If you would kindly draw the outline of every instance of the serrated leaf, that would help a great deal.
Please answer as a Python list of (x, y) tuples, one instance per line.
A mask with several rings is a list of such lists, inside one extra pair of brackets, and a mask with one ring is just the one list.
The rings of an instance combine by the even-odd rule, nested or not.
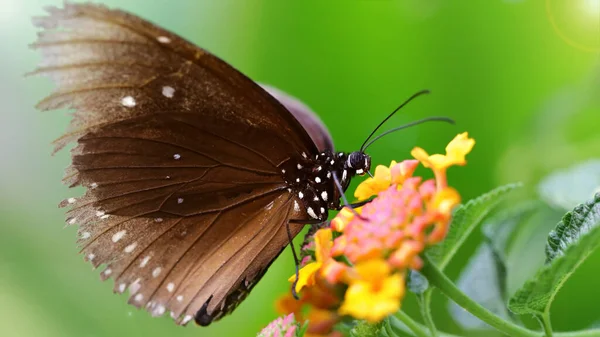
[(372, 324), (365, 321), (358, 321), (355, 326), (351, 329), (350, 333), (350, 337), (377, 337), (381, 336), (382, 332), (384, 329), (383, 322)]
[(582, 201), (593, 197), (595, 193), (600, 192), (600, 159), (594, 159), (572, 166), (565, 170), (553, 173), (544, 178), (538, 185), (538, 193), (542, 199), (550, 205), (564, 210), (568, 210), (572, 209)]
[(465, 204), (458, 207), (454, 213), (447, 237), (439, 244), (430, 248), (427, 253), (430, 259), (434, 261), (439, 269), (443, 270), (467, 238), (473, 231), (485, 218), (495, 206), (499, 204), (507, 194), (522, 184), (511, 184), (502, 186), (469, 201)]
[[(484, 240), (461, 274), (457, 282), (458, 287), (471, 298), (484, 307), (499, 316), (507, 320), (511, 318), (506, 306), (506, 252), (508, 248), (509, 239), (514, 229), (522, 224), (533, 212), (539, 208), (539, 202), (527, 202), (494, 215), (482, 225)], [(472, 329), (488, 328), (489, 326), (451, 301), (448, 308), (452, 316), (463, 328)]]
[(555, 296), (568, 279), (585, 260), (600, 244), (600, 193), (591, 201), (576, 207), (573, 211), (566, 214), (549, 236), (546, 250), (547, 258), (547, 263), (539, 269), (535, 276), (526, 282), (513, 296), (509, 302), (509, 309), (516, 314), (527, 314), (542, 315), (548, 312)]
[(407, 288), (412, 292), (419, 295), (423, 294), (429, 287), (429, 283), (426, 277), (419, 272), (415, 270), (409, 270), (407, 281)]

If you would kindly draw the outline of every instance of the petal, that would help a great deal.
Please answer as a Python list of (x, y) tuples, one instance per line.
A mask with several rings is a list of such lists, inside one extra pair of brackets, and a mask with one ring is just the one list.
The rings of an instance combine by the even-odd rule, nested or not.
[[(390, 168), (382, 165), (378, 165), (375, 170), (374, 178), (368, 178), (357, 186), (354, 196), (360, 201), (365, 200), (378, 193), (386, 189), (390, 186), (391, 182), (391, 177)], [(391, 164), (396, 164), (393, 160)]]
[(396, 184), (400, 184), (404, 182), (407, 178), (411, 177), (420, 162), (417, 160), (405, 160), (400, 163), (392, 165), (391, 168), (391, 179), (392, 183)]
[(354, 214), (348, 207), (344, 207), (336, 216), (330, 223), (330, 227), (337, 232), (343, 232), (348, 223), (353, 219), (354, 215)]
[(468, 138), (468, 134), (469, 133), (465, 132), (457, 135), (447, 146), (446, 149), (446, 155), (451, 165), (465, 165), (466, 163), (465, 157), (472, 149), (475, 143), (475, 140), (471, 138)]
[(424, 167), (428, 168), (432, 166), (430, 166), (429, 158), (429, 154), (423, 149), (419, 147), (415, 147), (411, 152), (411, 154), (414, 158), (422, 163)]
[(380, 280), (388, 276), (390, 272), (390, 267), (384, 260), (380, 259), (374, 259), (362, 262), (355, 265), (355, 269), (357, 272), (361, 280), (371, 281), (375, 281)]
[(315, 245), (316, 245), (315, 249), (316, 261), (320, 263), (324, 262), (328, 258), (330, 257), (332, 245), (333, 245), (332, 238), (332, 229), (328, 228), (318, 230), (315, 234)]
[(455, 189), (450, 187), (446, 187), (435, 194), (433, 201), (433, 208), (443, 214), (450, 215), (452, 211), (460, 202), (461, 198), (459, 194)]
[[(295, 289), (298, 294), (304, 286), (310, 286), (314, 285), (314, 276), (320, 268), (322, 264), (318, 262), (314, 262), (308, 264), (301, 269), (300, 268), (298, 282), (296, 283), (296, 287)], [(297, 279), (295, 274), (288, 279), (289, 282), (293, 282)]]

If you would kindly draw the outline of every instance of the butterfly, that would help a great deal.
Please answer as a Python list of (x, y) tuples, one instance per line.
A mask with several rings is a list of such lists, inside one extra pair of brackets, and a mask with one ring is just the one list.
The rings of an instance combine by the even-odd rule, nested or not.
[(102, 280), (113, 278), (115, 293), (129, 292), (129, 303), (158, 317), (168, 312), (178, 324), (185, 325), (193, 319), (200, 325), (207, 325), (233, 311), (261, 278), (274, 260), (305, 224), (326, 221), (329, 210), (340, 209), (340, 199), (354, 176), (366, 173), (370, 167), (370, 157), (361, 150), (349, 153), (335, 151), (328, 131), (318, 117), (299, 101), (278, 90), (257, 84), (225, 62), (178, 36), (132, 14), (98, 5), (66, 3), (63, 8), (49, 8), (46, 16), (34, 18), (34, 24), (41, 29), (32, 47), (42, 52), (42, 61), (33, 74), (49, 76), (58, 87), (38, 104), (40, 110), (73, 109), (74, 113), (66, 134), (55, 141), (55, 151), (75, 142), (63, 181), (71, 187), (82, 186), (87, 189), (83, 196), (64, 200), (59, 206), (68, 207), (66, 223), (78, 226), (78, 242), (85, 257), (95, 267), (103, 265)]

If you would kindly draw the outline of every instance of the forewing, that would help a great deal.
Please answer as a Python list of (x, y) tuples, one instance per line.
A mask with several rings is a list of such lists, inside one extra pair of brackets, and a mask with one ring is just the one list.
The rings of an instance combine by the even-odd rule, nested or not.
[[(288, 242), (285, 226), (290, 217), (303, 220), (307, 214), (298, 214), (277, 166), (292, 156), (316, 151), (315, 145), (300, 123), (281, 104), (252, 81), (214, 56), (175, 35), (132, 15), (100, 6), (67, 3), (63, 9), (49, 8), (50, 15), (35, 19), (36, 25), (43, 28), (34, 46), (44, 54), (41, 65), (34, 73), (50, 76), (58, 85), (56, 91), (39, 103), (41, 109), (73, 108), (75, 112), (67, 134), (56, 141), (57, 150), (72, 141), (77, 141), (65, 179), (70, 186), (82, 185), (88, 188), (84, 197), (67, 199), (61, 205), (73, 207), (68, 211), (68, 224), (80, 224), (79, 241), (86, 258), (96, 266), (104, 264), (103, 278), (115, 277), (115, 291), (129, 290), (131, 302), (160, 316), (168, 310), (182, 325), (196, 314), (199, 322), (208, 323), (234, 308)], [(301, 229), (293, 227), (292, 236)]]

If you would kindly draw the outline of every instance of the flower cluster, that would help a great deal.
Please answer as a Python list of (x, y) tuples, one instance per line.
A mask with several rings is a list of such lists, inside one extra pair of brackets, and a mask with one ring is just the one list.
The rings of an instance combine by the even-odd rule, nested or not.
[(299, 336), (299, 324), (295, 321), (293, 313), (283, 317), (280, 317), (273, 321), (258, 334), (257, 337), (295, 337)]
[[(344, 207), (332, 221), (329, 228), (319, 229), (303, 249), (305, 254), (295, 289), (301, 298), (295, 301), (290, 294), (278, 300), (278, 309), (285, 313), (293, 313), (298, 321), (309, 321), (306, 336), (341, 336), (333, 327), (346, 316), (371, 322), (378, 322), (398, 310), (405, 293), (405, 280), (408, 269), (421, 269), (423, 262), (420, 256), (427, 247), (443, 240), (446, 234), (454, 207), (460, 203), (460, 196), (456, 190), (448, 186), (446, 172), (447, 168), (454, 165), (464, 165), (466, 156), (474, 145), (474, 140), (469, 138), (467, 132), (456, 136), (447, 146), (445, 155), (438, 154), (428, 155), (422, 148), (415, 148), (411, 153), (415, 159), (391, 163), (390, 167), (378, 166), (373, 177), (367, 179), (356, 188), (355, 197), (360, 201), (376, 196), (373, 200), (362, 207), (352, 210)], [(419, 163), (433, 171), (435, 178), (427, 180), (413, 175)], [(295, 275), (290, 278), (291, 282), (297, 281)]]

